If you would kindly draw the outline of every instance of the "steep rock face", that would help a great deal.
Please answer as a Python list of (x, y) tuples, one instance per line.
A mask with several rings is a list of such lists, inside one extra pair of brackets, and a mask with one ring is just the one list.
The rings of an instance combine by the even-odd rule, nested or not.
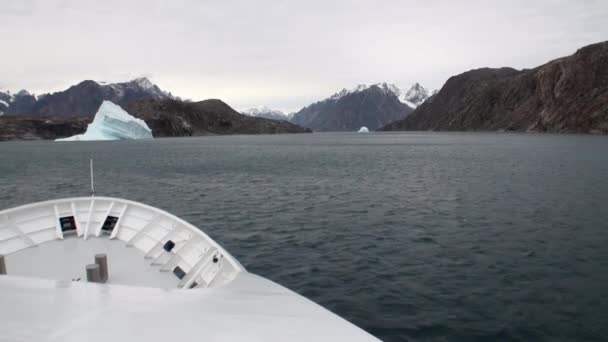
[(60, 117), (93, 116), (104, 100), (110, 101), (124, 107), (132, 101), (143, 99), (168, 99), (173, 98), (172, 94), (163, 91), (146, 78), (139, 78), (128, 82), (108, 84), (102, 84), (88, 79), (63, 91), (43, 95), (37, 98), (29, 94), (22, 96), (16, 95), (6, 112), (7, 115), (25, 115), (29, 117)]
[(472, 70), (450, 78), (439, 93), (429, 99), (405, 119), (386, 125), (382, 130), (490, 131), (494, 130), (550, 132), (559, 133), (608, 133), (608, 41), (581, 48), (573, 55), (555, 60), (536, 68), (518, 71), (510, 68)]
[(376, 129), (390, 122), (406, 117), (413, 109), (401, 102), (391, 85), (384, 84), (369, 86), (360, 86), (352, 91), (344, 90), (325, 100), (307, 106), (294, 115), (290, 122), (318, 131), (357, 131), (360, 127), (365, 126), (372, 130)]
[(131, 115), (143, 119), (152, 130), (154, 137), (183, 136), (193, 136), (213, 134), (264, 134), (287, 133), (303, 133), (311, 131), (285, 121), (279, 121), (248, 116), (239, 113), (220, 100), (213, 99), (197, 102), (185, 102), (174, 100), (143, 100), (132, 102), (125, 108)]

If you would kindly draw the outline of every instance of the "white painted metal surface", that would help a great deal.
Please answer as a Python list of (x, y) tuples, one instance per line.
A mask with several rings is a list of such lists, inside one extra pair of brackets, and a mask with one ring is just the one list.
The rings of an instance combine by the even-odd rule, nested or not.
[[(35, 276), (37, 270), (50, 279), (64, 280), (84, 278), (84, 265), (91, 262), (94, 253), (107, 252), (114, 268), (132, 270), (132, 279), (122, 278), (120, 284), (141, 284), (142, 266), (131, 261), (128, 255), (136, 255), (146, 260), (159, 272), (175, 272), (176, 267), (188, 276), (187, 286), (195, 285), (200, 287), (219, 286), (227, 283), (245, 269), (231, 255), (199, 229), (179, 218), (159, 209), (135, 202), (116, 198), (86, 197), (46, 201), (0, 211), (0, 251), (12, 265), (17, 275)], [(75, 231), (67, 231), (61, 227), (61, 219), (68, 219), (74, 217)], [(104, 224), (109, 217), (118, 218), (112, 230), (103, 230)], [(173, 276), (176, 287), (183, 287), (187, 283)], [(170, 241), (175, 246), (169, 251), (162, 247)], [(152, 281), (149, 286), (157, 286), (152, 277), (147, 277)], [(57, 276), (48, 273), (57, 269)], [(32, 249), (39, 246), (44, 252)], [(130, 246), (133, 250), (120, 250)], [(67, 271), (73, 272), (69, 278)], [(59, 244), (57, 239), (65, 241)], [(116, 279), (110, 278), (111, 283)]]
[[(0, 254), (5, 255), (8, 275), (0, 275), (0, 341), (300, 341), (372, 341), (376, 339), (362, 330), (301, 296), (271, 281), (247, 272), (236, 259), (203, 232), (181, 219), (159, 209), (128, 200), (102, 197), (86, 197), (47, 201), (0, 211)], [(85, 265), (91, 263), (96, 253), (108, 254), (110, 279), (105, 285), (84, 282)]]

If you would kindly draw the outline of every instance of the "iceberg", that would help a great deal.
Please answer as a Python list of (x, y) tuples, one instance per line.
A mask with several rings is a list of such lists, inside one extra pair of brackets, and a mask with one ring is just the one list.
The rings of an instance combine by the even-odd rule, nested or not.
[(129, 114), (119, 106), (109, 101), (104, 101), (99, 108), (94, 118), (92, 123), (89, 124), (85, 133), (66, 138), (56, 139), (56, 141), (80, 141), (103, 140), (140, 139), (153, 138), (151, 130), (143, 120), (135, 118)]
[(359, 129), (358, 133), (369, 133), (369, 129), (367, 127), (363, 126)]

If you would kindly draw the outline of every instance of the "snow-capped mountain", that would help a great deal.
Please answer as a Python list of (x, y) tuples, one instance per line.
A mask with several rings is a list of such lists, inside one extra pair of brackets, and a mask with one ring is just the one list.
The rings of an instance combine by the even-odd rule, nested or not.
[(414, 109), (416, 108), (431, 96), (438, 92), (436, 91), (438, 90), (430, 91), (418, 83), (413, 84), (406, 92), (402, 91), (399, 87), (392, 83), (388, 83), (384, 82), (370, 85), (360, 84), (351, 89), (344, 89), (336, 93), (329, 98), (331, 100), (337, 100), (347, 95), (364, 91), (374, 85), (384, 92), (393, 92), (399, 99), (403, 103)]
[(344, 89), (321, 101), (312, 104), (302, 109), (294, 115), (290, 122), (318, 131), (355, 131), (364, 126), (372, 130), (376, 129), (390, 122), (402, 119), (414, 110), (399, 100), (400, 89), (393, 84), (383, 83), (369, 85), (360, 84), (351, 89)]
[(378, 83), (369, 85), (365, 84), (360, 84), (355, 87), (351, 89), (347, 89), (345, 88), (338, 92), (328, 98), (328, 100), (338, 100), (343, 97), (348, 95), (362, 92), (369, 89), (371, 87), (376, 87), (385, 93), (393, 93), (398, 96), (402, 93), (397, 86), (393, 84), (385, 83)]
[(0, 97), (9, 106), (4, 110), (6, 114), (38, 116), (93, 116), (103, 101), (110, 101), (124, 107), (133, 101), (143, 99), (177, 99), (170, 93), (162, 90), (145, 77), (141, 77), (128, 82), (114, 83), (109, 84), (88, 80), (79, 83), (63, 91), (38, 96), (31, 94), (25, 90), (21, 91), (7, 99)]
[(330, 100), (337, 100), (347, 95), (363, 91), (371, 87), (365, 84), (360, 84), (358, 85), (352, 89), (348, 89), (344, 88), (339, 92), (336, 93), (328, 98)]
[(148, 78), (144, 77), (140, 77), (128, 82), (108, 84), (106, 87), (108, 87), (115, 91), (119, 96), (123, 96), (128, 95), (129, 92), (136, 93), (144, 93), (151, 98), (157, 99), (174, 98), (174, 96), (169, 92), (161, 90), (158, 86), (151, 82)]
[(6, 110), (8, 109), (13, 98), (10, 92), (0, 90), (0, 115), (3, 115)]
[(404, 93), (399, 95), (399, 99), (404, 103), (408, 104), (411, 108), (416, 108), (429, 98), (431, 96), (435, 94), (438, 90), (430, 91), (418, 83), (413, 84), (408, 91)]
[(241, 114), (247, 115), (249, 116), (265, 118), (275, 120), (283, 120), (288, 121), (290, 117), (283, 112), (279, 110), (274, 110), (269, 108), (265, 106), (258, 106), (241, 112)]
[(0, 112), (7, 114), (13, 113), (21, 111), (29, 111), (39, 98), (36, 95), (32, 94), (25, 90), (22, 90), (13, 95), (10, 91), (0, 92)]

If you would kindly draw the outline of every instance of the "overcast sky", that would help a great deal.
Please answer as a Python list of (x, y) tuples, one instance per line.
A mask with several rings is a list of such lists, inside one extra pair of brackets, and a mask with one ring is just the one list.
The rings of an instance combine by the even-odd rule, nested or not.
[(238, 1), (224, 0), (202, 1), (193, 0), (167, 1), (0, 0), (0, 88), (16, 91), (25, 88), (36, 93), (58, 91), (85, 79), (101, 81), (123, 81), (140, 76), (147, 76), (162, 88), (180, 96), (197, 100), (219, 98), (238, 109), (261, 105), (291, 111), (359, 83), (389, 82), (405, 87), (417, 81), (429, 88), (439, 88), (450, 76), (475, 68), (509, 66), (517, 68), (533, 67), (552, 59), (573, 53), (579, 47), (608, 39), (608, 0), (546, 0), (396, 1), (368, 0)]

